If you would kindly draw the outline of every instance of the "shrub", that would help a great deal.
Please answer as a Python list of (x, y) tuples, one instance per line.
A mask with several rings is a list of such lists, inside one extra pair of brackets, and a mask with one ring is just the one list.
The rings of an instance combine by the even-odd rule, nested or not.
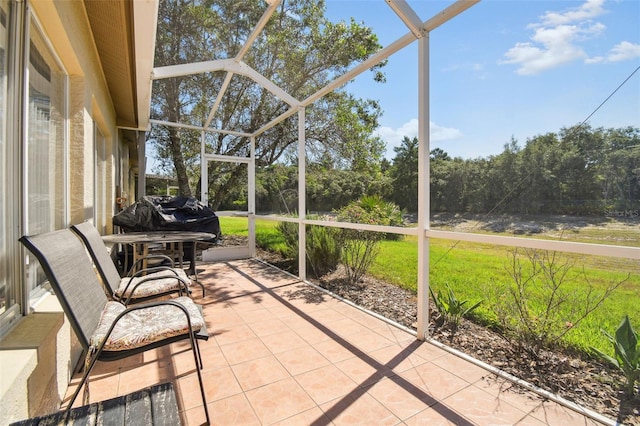
[(435, 293), (432, 287), (429, 287), (430, 293), (435, 305), (445, 324), (448, 324), (454, 333), (457, 329), (461, 318), (465, 317), (477, 308), (478, 308), (483, 301), (479, 301), (473, 305), (468, 307), (466, 306), (468, 302), (467, 300), (459, 300), (456, 296), (452, 288), (447, 284), (447, 294), (443, 296), (443, 292)]
[[(395, 203), (387, 201), (378, 196), (364, 196), (356, 204), (369, 214), (368, 218), (373, 221), (374, 224), (388, 226), (404, 226), (403, 215), (403, 211)], [(389, 234), (385, 234), (385, 239), (390, 240), (399, 240), (403, 237), (399, 234), (387, 233)]]
[(319, 278), (325, 274), (336, 269), (340, 262), (341, 256), (341, 247), (336, 240), (339, 230), (332, 228), (314, 225), (307, 227), (306, 243), (307, 249), (306, 253), (308, 262), (308, 267), (315, 277)]
[(299, 238), (298, 225), (297, 223), (289, 222), (279, 222), (277, 226), (277, 230), (282, 234), (284, 242), (285, 248), (282, 253), (285, 257), (297, 259), (298, 255), (298, 242)]
[(609, 355), (602, 352), (595, 348), (593, 350), (604, 359), (623, 372), (626, 380), (626, 391), (628, 398), (632, 398), (634, 393), (634, 386), (636, 381), (640, 379), (640, 346), (638, 346), (638, 336), (631, 324), (627, 315), (622, 321), (615, 333), (615, 337), (603, 330), (602, 331), (608, 339), (613, 345), (615, 357)]
[[(379, 251), (379, 241), (386, 236), (380, 232), (348, 229), (342, 229), (339, 235), (338, 240), (342, 250), (342, 261), (345, 267), (348, 282), (353, 285), (359, 283), (375, 259)], [(397, 225), (402, 223), (402, 214), (399, 208), (392, 203), (384, 201), (380, 196), (366, 196), (351, 203), (337, 211), (337, 220), (343, 222), (378, 225)]]
[(506, 337), (536, 359), (541, 348), (556, 346), (567, 333), (574, 328), (592, 312), (619, 286), (626, 280), (608, 285), (602, 292), (596, 291), (583, 273), (584, 290), (580, 292), (570, 289), (567, 283), (572, 264), (565, 260), (561, 260), (557, 252), (529, 249), (524, 249), (524, 257), (517, 249), (512, 252), (511, 263), (506, 269), (514, 281), (510, 284), (493, 286), (497, 293), (493, 305), (494, 313)]
[[(333, 228), (324, 227), (315, 225), (306, 226), (306, 242), (307, 272), (318, 278), (327, 273), (336, 269), (340, 261), (341, 255), (340, 244), (337, 243), (336, 238), (339, 231)], [(280, 222), (277, 227), (278, 231), (282, 234), (286, 247), (284, 255), (292, 259), (297, 263), (299, 253), (298, 249), (299, 235), (297, 223), (287, 222)]]

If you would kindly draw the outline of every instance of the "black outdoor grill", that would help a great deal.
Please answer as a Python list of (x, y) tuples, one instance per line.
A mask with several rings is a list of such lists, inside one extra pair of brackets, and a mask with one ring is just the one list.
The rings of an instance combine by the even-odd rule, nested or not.
[[(156, 232), (169, 231), (202, 232), (214, 234), (215, 238), (206, 243), (217, 243), (221, 235), (219, 220), (214, 211), (193, 197), (145, 196), (115, 215), (113, 219), (113, 225), (119, 227), (124, 232)], [(191, 262), (190, 269), (194, 270), (195, 266), (194, 257), (195, 251), (192, 243), (185, 243), (183, 258)]]

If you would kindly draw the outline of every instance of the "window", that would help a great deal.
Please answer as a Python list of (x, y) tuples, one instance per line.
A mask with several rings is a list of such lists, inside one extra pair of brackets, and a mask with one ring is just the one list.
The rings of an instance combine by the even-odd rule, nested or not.
[[(27, 183), (24, 203), (27, 214), (26, 233), (36, 234), (64, 227), (66, 223), (66, 170), (65, 119), (66, 115), (65, 96), (66, 79), (43, 37), (32, 19), (30, 34), (28, 73), (28, 93), (26, 143), (26, 168)], [(31, 300), (39, 296), (41, 286), (45, 281), (45, 276), (35, 259), (31, 259), (27, 267), (27, 289)]]
[(16, 301), (16, 295), (14, 289), (8, 285), (10, 272), (9, 249), (9, 231), (10, 227), (9, 218), (7, 213), (8, 203), (6, 196), (8, 192), (7, 182), (9, 181), (8, 170), (8, 152), (5, 120), (7, 109), (7, 57), (8, 35), (8, 25), (9, 9), (7, 1), (0, 1), (0, 175), (0, 193), (5, 195), (0, 197), (0, 318), (6, 313), (9, 307), (15, 305)]
[(101, 234), (106, 234), (107, 218), (107, 145), (106, 140), (96, 123), (94, 123), (95, 159), (94, 173), (95, 193), (95, 197), (94, 204), (95, 208), (94, 215), (94, 224)]

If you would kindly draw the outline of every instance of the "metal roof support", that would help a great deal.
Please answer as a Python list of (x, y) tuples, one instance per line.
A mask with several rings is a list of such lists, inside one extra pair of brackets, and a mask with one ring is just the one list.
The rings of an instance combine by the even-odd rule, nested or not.
[(203, 129), (201, 132), (201, 143), (200, 147), (201, 149), (200, 153), (201, 179), (201, 193), (200, 197), (201, 201), (204, 205), (209, 205), (208, 200), (208, 162), (206, 158), (205, 145), (205, 132)]
[(306, 226), (303, 221), (306, 217), (306, 162), (305, 147), (306, 143), (305, 126), (305, 108), (300, 108), (298, 112), (298, 167), (299, 171), (298, 188), (298, 227), (299, 233), (298, 244), (299, 256), (298, 275), (301, 280), (306, 280)]
[(291, 108), (283, 113), (260, 128), (253, 135), (258, 135), (273, 127), (279, 123), (292, 116), (298, 111), (298, 107), (294, 108)]
[[(247, 39), (245, 43), (236, 56), (234, 61), (241, 62), (246, 53), (253, 44), (253, 43), (268, 22), (270, 18), (280, 3), (280, 0), (271, 0), (267, 9), (263, 14), (261, 18), (254, 28), (252, 32)], [(233, 76), (233, 72), (228, 72), (209, 114), (204, 126), (205, 128), (209, 126), (227, 90)]]
[(480, 2), (480, 0), (459, 0), (454, 3), (437, 14), (425, 22), (423, 26), (423, 30), (429, 32), (441, 25), (450, 20), (461, 13), (465, 11), (474, 5)]
[(185, 64), (173, 65), (154, 68), (153, 75), (153, 80), (219, 71), (225, 71), (242, 75), (251, 79), (277, 97), (291, 106), (299, 105), (299, 101), (294, 98), (285, 91), (243, 62), (239, 62), (234, 59), (224, 59), (220, 60), (216, 60)]
[(336, 79), (326, 86), (302, 101), (302, 106), (307, 106), (339, 87), (343, 85), (363, 72), (378, 64), (390, 56), (413, 42), (417, 38), (421, 38), (425, 31), (430, 31), (463, 12), (481, 0), (459, 0), (422, 24), (420, 31), (414, 32), (413, 26), (418, 25), (416, 19), (419, 19), (413, 10), (402, 0), (386, 0), (389, 5), (413, 31), (408, 33), (370, 57), (346, 73)]
[(204, 123), (204, 127), (207, 128), (209, 127), (216, 113), (224, 95), (226, 92), (233, 76), (233, 73), (229, 72), (226, 75), (219, 92), (207, 118), (206, 122)]
[(250, 160), (248, 164), (248, 192), (247, 196), (248, 198), (247, 202), (248, 212), (248, 237), (249, 253), (251, 257), (256, 257), (256, 226), (255, 222), (256, 202), (255, 192), (256, 186), (256, 176), (255, 153), (255, 148), (256, 142), (255, 137), (251, 136), (250, 139)]
[(206, 128), (201, 127), (203, 126), (198, 126), (171, 122), (153, 119), (151, 119), (150, 123), (162, 126), (183, 128), (186, 129), (201, 131), (202, 130), (213, 133), (219, 133), (223, 134), (239, 136), (244, 137), (249, 137), (252, 135), (248, 133), (229, 130), (218, 129)]
[(422, 38), (423, 34), (422, 31), (423, 23), (415, 12), (405, 0), (386, 0), (387, 3), (400, 18), (414, 35), (417, 38)]
[(417, 338), (421, 340), (425, 339), (428, 333), (429, 315), (429, 239), (424, 230), (429, 229), (430, 219), (429, 215), (430, 203), (430, 163), (429, 159), (430, 149), (430, 135), (429, 126), (430, 122), (429, 101), (429, 33), (425, 32), (424, 36), (419, 40), (418, 59), (418, 114), (419, 120), (418, 137), (419, 141), (418, 154), (418, 247), (417, 294), (418, 298), (417, 305)]
[(245, 43), (236, 56), (236, 61), (241, 61), (246, 53), (252, 45), (255, 40), (262, 31), (268, 22), (274, 12), (279, 5), (281, 1), (279, 0), (271, 0), (266, 11), (265, 11), (249, 36), (245, 42)]
[(302, 101), (302, 106), (307, 106), (341, 86), (345, 84), (358, 75), (383, 61), (393, 54), (415, 41), (415, 37), (412, 33), (408, 33), (388, 46), (382, 49), (346, 73), (338, 77), (326, 86)]

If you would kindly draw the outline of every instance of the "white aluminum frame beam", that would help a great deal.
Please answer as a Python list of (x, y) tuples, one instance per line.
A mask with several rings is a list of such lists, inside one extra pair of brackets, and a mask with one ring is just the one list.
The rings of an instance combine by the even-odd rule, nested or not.
[(180, 64), (154, 68), (153, 75), (154, 80), (220, 71), (224, 71), (245, 76), (270, 92), (275, 96), (291, 106), (298, 106), (300, 102), (281, 88), (245, 63), (234, 59), (222, 59), (186, 64)]
[(226, 75), (219, 92), (204, 125), (205, 128), (209, 128), (212, 121), (227, 90), (232, 78), (234, 74), (229, 71)]
[(429, 76), (429, 33), (425, 31), (425, 36), (419, 40), (418, 59), (418, 115), (419, 119), (418, 134), (419, 143), (418, 148), (418, 231), (421, 236), (418, 240), (417, 297), (417, 339), (422, 340), (428, 337), (429, 311), (429, 264), (430, 254), (429, 239), (425, 231), (429, 229), (430, 223), (430, 133), (429, 125), (430, 121), (429, 98), (430, 91)]
[(272, 0), (267, 3), (269, 4), (266, 10), (263, 14), (251, 33), (245, 42), (245, 43), (236, 56), (236, 60), (238, 61), (242, 60), (253, 43), (262, 31), (277, 8), (281, 2), (281, 0)]
[(409, 5), (405, 0), (385, 0), (389, 6), (398, 16), (405, 24), (417, 39), (423, 37), (423, 23), (413, 9)]
[[(234, 60), (240, 63), (258, 36), (260, 34), (280, 3), (280, 0), (271, 0), (267, 9), (263, 14), (261, 18), (254, 28), (252, 32), (247, 39), (245, 43), (236, 56)], [(234, 74), (232, 72), (228, 72), (209, 114), (204, 126), (204, 127), (208, 128), (218, 109), (222, 99), (225, 95), (232, 78)]]
[(305, 149), (306, 143), (306, 134), (305, 130), (306, 112), (305, 108), (300, 108), (298, 112), (298, 220), (298, 256), (299, 260), (298, 271), (298, 275), (301, 280), (306, 280), (306, 225), (302, 219), (306, 219), (306, 153)]
[(253, 135), (245, 132), (240, 132), (236, 131), (219, 129), (205, 128), (198, 126), (180, 123), (169, 122), (155, 119), (151, 119), (149, 123), (153, 124), (170, 127), (176, 127), (194, 130), (232, 135), (244, 137), (249, 137)]

